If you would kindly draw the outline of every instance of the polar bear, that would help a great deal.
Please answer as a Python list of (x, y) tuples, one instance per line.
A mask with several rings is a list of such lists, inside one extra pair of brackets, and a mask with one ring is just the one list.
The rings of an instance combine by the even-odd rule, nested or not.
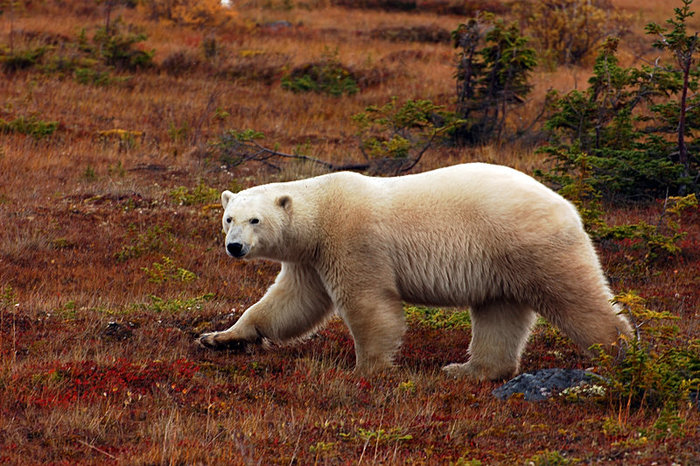
[(202, 334), (197, 341), (207, 348), (241, 348), (266, 341), (281, 344), (307, 336), (319, 328), (334, 310), (342, 317), (354, 340), (357, 371), (369, 372), (390, 366), (406, 328), (402, 302), (436, 306), (469, 306), (472, 328), (468, 363), (445, 366), (447, 374), (480, 380), (509, 378), (518, 371), (520, 358), (537, 314), (544, 316), (584, 350), (597, 343), (611, 348), (621, 334), (630, 335), (630, 324), (611, 304), (612, 297), (593, 246), (572, 203), (525, 174), (503, 166), (469, 163), (398, 177), (370, 177), (348, 172), (333, 173), (303, 180), (262, 185), (236, 193), (223, 191), (222, 198), (226, 253), (237, 259), (266, 259), (281, 262), (281, 272), (261, 300), (246, 310), (235, 324), (225, 331)]

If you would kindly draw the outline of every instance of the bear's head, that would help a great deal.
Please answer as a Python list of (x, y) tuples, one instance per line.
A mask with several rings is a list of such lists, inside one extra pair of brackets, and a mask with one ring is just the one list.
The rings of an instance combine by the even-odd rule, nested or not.
[(226, 235), (225, 246), (227, 254), (233, 257), (246, 259), (259, 258), (278, 259), (280, 255), (280, 248), (284, 247), (283, 236), (289, 225), (291, 210), (291, 197), (286, 194), (274, 193), (270, 190), (260, 187), (246, 190), (236, 194), (227, 190), (222, 193), (221, 198), (224, 211), (222, 220), (223, 230)]

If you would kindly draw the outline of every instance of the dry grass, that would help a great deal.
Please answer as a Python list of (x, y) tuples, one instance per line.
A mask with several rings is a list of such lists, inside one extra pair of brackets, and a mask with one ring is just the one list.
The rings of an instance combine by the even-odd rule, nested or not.
[[(655, 0), (612, 0), (611, 2), (615, 7), (632, 15), (635, 20), (641, 25), (651, 22), (664, 23), (669, 18), (673, 11), (672, 9), (676, 7), (680, 7), (681, 3), (660, 2)], [(696, 16), (689, 21), (689, 26), (696, 29), (700, 26), (700, 17)]]
[[(496, 384), (446, 380), (438, 370), (444, 363), (465, 360), (469, 329), (435, 329), (419, 323), (410, 327), (395, 371), (367, 379), (354, 376), (352, 339), (338, 319), (304, 344), (248, 354), (216, 353), (198, 349), (192, 342), (201, 331), (225, 328), (266, 290), (278, 269), (274, 264), (230, 262), (222, 251), (217, 195), (182, 204), (171, 193), (181, 185), (190, 193), (201, 183), (219, 190), (317, 174), (318, 167), (290, 164), (280, 173), (254, 165), (224, 169), (207, 151), (207, 143), (226, 129), (256, 129), (286, 152), (306, 143), (312, 155), (340, 161), (360, 158), (351, 116), (373, 103), (420, 98), (451, 107), (454, 91), (454, 52), (450, 45), (385, 41), (371, 37), (370, 31), (393, 26), (428, 26), (452, 30), (463, 18), (425, 13), (408, 14), (322, 6), (329, 2), (306, 2), (312, 9), (265, 8), (265, 2), (250, 2), (234, 22), (216, 29), (195, 29), (146, 20), (138, 11), (118, 7), (126, 23), (138, 24), (150, 37), (141, 47), (156, 50), (154, 69), (114, 75), (125, 80), (102, 86), (79, 84), (74, 78), (31, 70), (2, 75), (0, 119), (30, 116), (60, 122), (56, 134), (40, 141), (21, 134), (3, 134), (0, 154), (0, 288), (15, 295), (0, 302), (0, 462), (75, 464), (355, 464), (441, 464), (472, 459), (488, 464), (520, 464), (540, 454), (608, 464), (693, 463), (700, 459), (697, 410), (686, 406), (680, 410), (684, 436), (655, 431), (654, 425), (660, 414), (643, 410), (622, 421), (603, 403), (590, 400), (572, 404), (561, 399), (534, 405), (517, 399), (497, 403), (489, 394)], [(700, 230), (696, 212), (689, 217), (685, 255), (652, 271), (631, 274), (634, 255), (626, 250), (603, 250), (603, 263), (616, 289), (637, 288), (656, 309), (667, 309), (682, 317), (679, 324), (683, 338), (698, 338)], [(286, 70), (318, 59), (326, 49), (337, 50), (339, 61), (361, 74), (381, 76), (355, 95), (338, 98), (317, 94), (293, 94), (282, 89), (278, 80)], [(57, 3), (35, 4), (12, 22), (14, 31), (36, 31), (73, 42), (82, 27), (92, 31), (104, 21), (100, 8), (86, 0), (61, 10)], [(475, 159), (505, 164), (530, 172), (544, 163), (529, 141), (519, 141), (476, 148), (438, 148), (427, 155), (419, 170)], [(592, 363), (550, 327), (538, 326), (529, 345), (522, 370), (550, 367), (585, 368)], [(511, 126), (526, 126), (540, 110), (547, 90), (583, 88), (591, 71), (583, 67), (536, 71), (531, 101), (512, 114)], [(158, 68), (176, 51), (184, 51), (207, 65), (178, 75)], [(167, 259), (197, 276), (186, 282), (173, 277), (149, 282), (148, 270)], [(660, 205), (611, 211), (610, 219), (657, 221)], [(640, 8), (643, 18), (662, 19), (669, 14), (655, 2), (613, 2), (622, 8)], [(117, 129), (144, 133), (128, 142), (100, 137), (98, 132)], [(203, 54), (203, 40), (214, 36), (220, 53), (208, 63)], [(2, 17), (0, 43), (7, 44), (11, 24)], [(271, 28), (266, 23), (289, 20), (293, 27)]]

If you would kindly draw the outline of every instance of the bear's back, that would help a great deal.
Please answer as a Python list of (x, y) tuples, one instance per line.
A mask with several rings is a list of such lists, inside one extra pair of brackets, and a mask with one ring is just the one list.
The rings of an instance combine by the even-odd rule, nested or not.
[(559, 253), (570, 244), (588, 241), (575, 208), (560, 196), (525, 174), (505, 167), (477, 163), (454, 166), (413, 175), (382, 178), (348, 174), (337, 174), (332, 198), (343, 206), (329, 212), (344, 246), (352, 250), (362, 251), (376, 259), (381, 256), (391, 263), (401, 295), (406, 301), (430, 304), (454, 305), (487, 300), (493, 282), (498, 279), (503, 258), (522, 263), (516, 267), (522, 271), (533, 265), (534, 257)]

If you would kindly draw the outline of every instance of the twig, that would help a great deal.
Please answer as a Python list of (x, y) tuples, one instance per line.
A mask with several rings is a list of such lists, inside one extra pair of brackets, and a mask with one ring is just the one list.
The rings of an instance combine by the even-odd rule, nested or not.
[(285, 158), (291, 158), (310, 162), (321, 165), (332, 171), (353, 170), (365, 170), (370, 167), (370, 163), (337, 164), (313, 157), (301, 154), (292, 154), (281, 152), (262, 146), (255, 142), (251, 143), (258, 148), (260, 153), (265, 153), (270, 155)]
[(410, 170), (418, 164), (424, 154), (432, 144), (432, 143), (438, 134), (436, 131), (431, 136), (429, 140), (425, 143), (423, 147), (413, 159), (406, 167), (402, 167), (397, 173), (402, 173)]
[(666, 191), (666, 195), (665, 195), (663, 207), (656, 226), (657, 230), (661, 228), (662, 224), (662, 222), (667, 212), (667, 208), (669, 199), (669, 188), (667, 185)]
[(369, 443), (371, 439), (371, 436), (368, 435), (363, 447), (363, 449), (357, 464), (359, 465), (361, 464), (366, 450)]
[(381, 426), (383, 421), (384, 411), (385, 411), (383, 406), (379, 422), (379, 425), (377, 429), (377, 436), (375, 446), (373, 462), (375, 464), (377, 464), (377, 460), (379, 444), (381, 435)]
[(16, 334), (16, 309), (15, 309), (12, 315), (13, 316), (12, 325), (12, 333), (13, 337), (12, 342), (12, 364), (13, 370), (15, 369), (16, 365), (17, 354), (16, 343), (17, 339)]
[(303, 160), (312, 162), (318, 164), (322, 165), (333, 170), (334, 164), (314, 157), (308, 156), (301, 154), (290, 154), (281, 152), (261, 146), (261, 145), (254, 141), (249, 142), (260, 150), (258, 153), (266, 153), (271, 155), (280, 157), (285, 158), (291, 158)]
[(168, 456), (166, 454), (167, 452), (170, 440), (169, 439), (169, 435), (172, 425), (174, 417), (176, 417), (176, 413), (173, 409), (170, 414), (169, 418), (166, 424), (163, 435), (162, 453), (164, 459)]
[[(541, 118), (545, 113), (549, 105), (548, 98), (543, 103), (540, 111), (527, 127), (521, 130), (520, 131), (520, 135), (517, 135), (510, 139), (510, 142), (514, 141), (526, 134), (539, 122)], [(552, 91), (550, 87), (547, 92)]]
[(77, 439), (78, 442), (94, 450), (107, 456), (112, 459), (116, 459), (116, 457), (106, 451), (80, 439)]
[(221, 430), (204, 445), (204, 449), (206, 449), (218, 438), (225, 432), (225, 430)]
[(299, 434), (296, 441), (294, 451), (289, 463), (291, 465), (295, 463), (296, 455), (298, 451), (300, 440), (303, 433), (303, 425), (305, 425), (309, 417), (310, 411), (310, 409), (307, 409), (306, 415), (305, 415), (302, 426), (299, 430)]

